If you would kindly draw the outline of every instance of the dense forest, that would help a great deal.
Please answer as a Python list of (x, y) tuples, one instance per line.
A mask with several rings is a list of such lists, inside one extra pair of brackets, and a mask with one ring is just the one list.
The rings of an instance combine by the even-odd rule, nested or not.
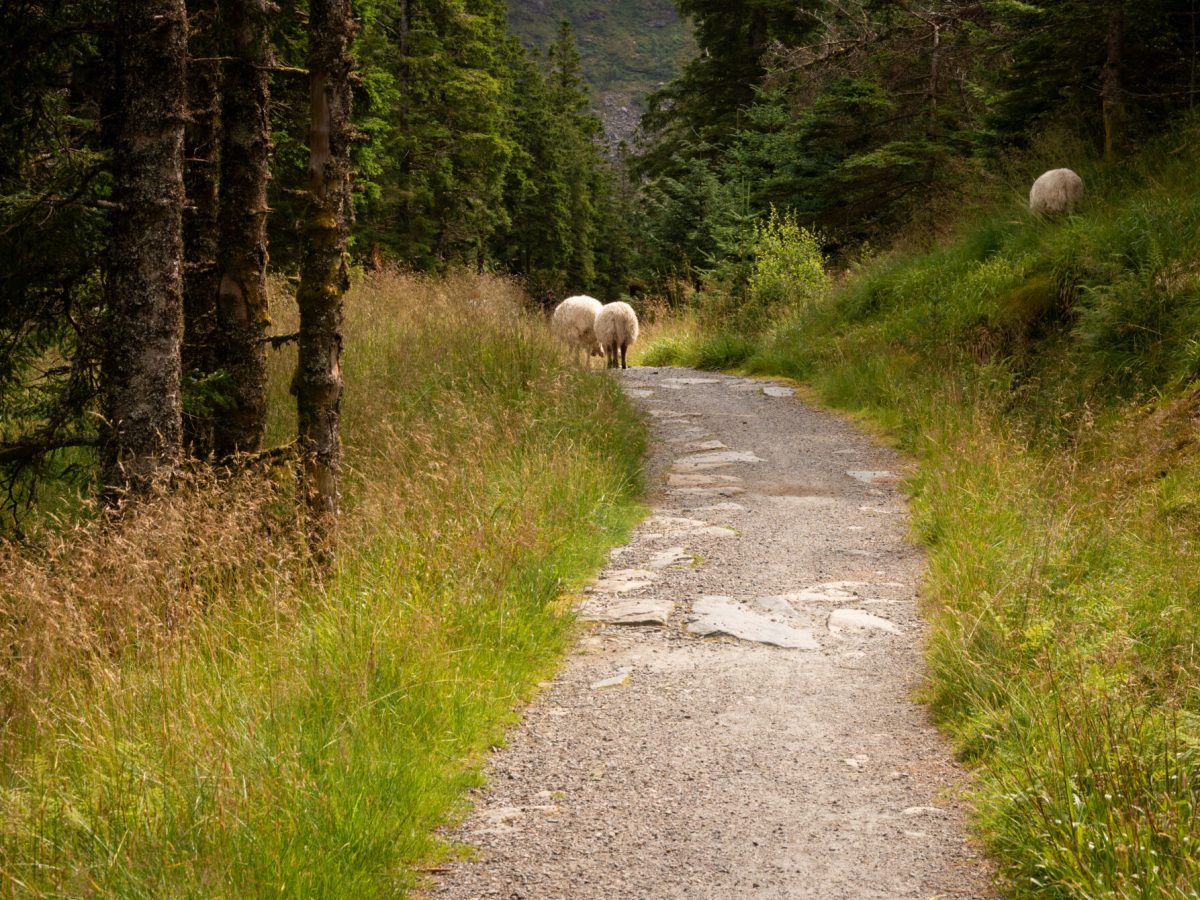
[[(729, 3), (679, 2), (700, 50), (675, 79), (657, 91), (633, 147), (605, 145), (572, 32), (564, 21), (544, 48), (525, 50), (511, 32), (505, 3), (480, 0), (361, 2), (336, 14), (346, 19), (338, 48), (322, 49), (306, 3), (202, 2), (137, 7), (56, 0), (6, 4), (0, 242), (4, 298), (1, 397), (4, 480), (10, 513), (28, 501), (37, 475), (53, 469), (87, 473), (76, 447), (98, 446), (110, 489), (126, 453), (227, 457), (262, 450), (264, 356), (294, 335), (270, 334), (266, 271), (298, 276), (302, 302), (346, 282), (344, 269), (394, 263), (420, 272), (462, 267), (519, 274), (538, 299), (584, 290), (606, 297), (664, 291), (675, 301), (709, 277), (744, 286), (756, 222), (777, 210), (819, 229), (825, 252), (845, 257), (865, 242), (885, 244), (916, 219), (952, 209), (1005, 153), (1060, 130), (1116, 155), (1193, 105), (1196, 93), (1196, 11), (1186, 2), (1036, 5), (974, 2)], [(161, 397), (143, 435), (135, 436), (126, 394), (147, 390)], [(326, 333), (300, 345), (316, 359), (338, 344), (333, 308), (310, 319)], [(311, 122), (318, 111), (342, 118), (322, 150)], [(310, 98), (317, 63), (333, 66), (319, 109)], [(136, 353), (145, 355), (147, 385), (121, 384)], [(318, 397), (320, 376), (303, 366), (313, 384), (296, 381), (298, 399)], [(149, 34), (133, 25), (138, 14), (171, 24)], [(328, 187), (313, 180), (320, 163), (330, 169)]]
[[(497, 269), (524, 275), (534, 296), (562, 293), (568, 285), (613, 294), (627, 254), (616, 179), (604, 156), (571, 32), (564, 22), (545, 51), (526, 52), (510, 32), (501, 2), (344, 3), (331, 12), (316, 3), (205, 2), (126, 5), (64, 2), (6, 4), (0, 13), (5, 49), (0, 257), (4, 263), (0, 419), (6, 507), (17, 515), (42, 476), (57, 473), (92, 479), (93, 465), (74, 448), (98, 447), (108, 490), (136, 487), (158, 457), (220, 460), (262, 450), (266, 400), (265, 367), (270, 349), (298, 339), (303, 359), (293, 386), (302, 411), (300, 438), (335, 472), (340, 298), (350, 269), (394, 263), (418, 271)], [(267, 271), (296, 277), (303, 322), (295, 334), (271, 333)]]

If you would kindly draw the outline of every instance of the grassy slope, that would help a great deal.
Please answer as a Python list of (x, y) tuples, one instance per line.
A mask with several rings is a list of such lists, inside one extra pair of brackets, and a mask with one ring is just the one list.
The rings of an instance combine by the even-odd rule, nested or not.
[(790, 375), (809, 382), (824, 401), (881, 422), (921, 464), (912, 486), (917, 536), (929, 548), (930, 570), (924, 593), (932, 628), (928, 701), (964, 756), (979, 766), (977, 802), (982, 830), (1003, 865), (1014, 895), (1043, 897), (1195, 897), (1200, 878), (1200, 541), (1200, 264), (1200, 174), (1190, 151), (1198, 136), (1194, 128), (1118, 167), (1080, 166), (1090, 191), (1083, 213), (1064, 221), (1035, 222), (1020, 207), (1017, 191), (985, 208), (959, 236), (930, 251), (897, 253), (865, 264), (832, 294), (762, 340), (729, 335), (664, 335), (645, 355), (653, 363), (672, 361)]
[[(50, 534), (35, 548), (0, 547), (0, 629), (13, 654), (1, 658), (0, 894), (162, 896), (384, 896), (415, 884), (415, 867), (443, 852), (430, 832), (459, 808), (487, 747), (500, 740), (514, 708), (552, 670), (571, 633), (571, 619), (556, 598), (594, 570), (635, 519), (643, 428), (612, 380), (583, 374), (565, 361), (537, 322), (515, 318), (515, 289), (493, 279), (377, 279), (349, 297), (344, 412), (348, 493), (341, 563), (324, 584), (315, 584), (302, 564), (289, 529), (290, 476), (280, 471), (272, 490), (260, 478), (188, 487), (109, 530), (85, 525), (64, 542)], [(287, 434), (287, 358), (275, 359), (276, 433)]]

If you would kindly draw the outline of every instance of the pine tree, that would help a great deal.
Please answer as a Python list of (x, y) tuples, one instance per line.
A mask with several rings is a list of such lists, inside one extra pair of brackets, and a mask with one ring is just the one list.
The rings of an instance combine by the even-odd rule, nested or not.
[[(93, 472), (62, 462), (58, 447), (95, 443), (97, 371), (104, 344), (100, 319), (105, 305), (98, 265), (108, 238), (109, 158), (101, 125), (113, 85), (113, 55), (102, 42), (104, 24), (111, 21), (112, 8), (100, 0), (31, 0), (0, 5), (0, 507), (13, 519), (34, 499), (38, 479), (76, 472), (89, 483)], [(62, 365), (36, 366), (40, 359), (61, 359)]]
[(158, 472), (179, 456), (182, 447), (181, 370), (183, 283), (182, 215), (184, 202), (183, 155), (186, 96), (187, 20), (183, 0), (129, 0), (119, 5), (116, 24), (119, 47), (117, 78), (113, 199), (117, 207), (108, 260), (108, 349), (104, 362), (106, 437), (103, 480), (110, 486), (145, 490)]
[(1091, 130), (1100, 146), (1115, 149), (1129, 134), (1155, 128), (1180, 110), (1195, 105), (1198, 52), (1195, 7), (1167, 0), (1107, 0), (1102, 4), (1073, 0), (996, 5), (994, 40), (1003, 64), (995, 67), (992, 77), (999, 94), (988, 119), (991, 130), (1001, 142), (1021, 141), (1055, 119)]
[(412, 266), (434, 269), (450, 263), (480, 265), (480, 254), (496, 230), (506, 224), (501, 196), (514, 145), (505, 128), (505, 104), (511, 88), (511, 75), (506, 63), (512, 47), (502, 4), (493, 0), (405, 0), (400, 2), (366, 5), (361, 54), (368, 105), (358, 124), (372, 137), (372, 145), (359, 151), (355, 162), (369, 183), (359, 184), (361, 232), (367, 245), (380, 244)]
[(311, 0), (309, 14), (310, 145), (309, 180), (309, 207), (304, 227), (304, 252), (297, 300), (300, 312), (299, 356), (293, 387), (297, 399), (300, 475), (306, 499), (310, 540), (320, 553), (326, 552), (340, 506), (340, 406), (342, 387), (342, 296), (349, 286), (347, 242), (352, 221), (350, 170), (351, 145), (353, 141), (351, 75), (353, 67), (350, 48), (354, 32), (349, 0)]
[(213, 363), (226, 377), (226, 402), (214, 417), (214, 450), (218, 458), (259, 449), (264, 435), (267, 415), (266, 330), (269, 320), (266, 279), (268, 192), (271, 150), (268, 72), (273, 60), (270, 38), (271, 18), (274, 6), (269, 0), (220, 0), (221, 24), (227, 50), (222, 89), (222, 145), (221, 152), (216, 343)]
[(204, 395), (208, 381), (217, 370), (217, 295), (220, 279), (218, 260), (221, 127), (221, 47), (217, 0), (189, 0), (188, 120), (185, 130), (185, 158), (184, 177), (186, 201), (183, 220), (184, 236), (184, 337), (182, 360), (184, 383), (184, 442), (198, 457), (208, 457), (213, 451), (213, 424)]
[(826, 4), (818, 2), (797, 3), (786, 0), (676, 0), (679, 11), (693, 22), (699, 52), (677, 79), (649, 98), (649, 110), (642, 124), (656, 139), (640, 165), (642, 172), (670, 173), (673, 159), (682, 159), (685, 145), (689, 155), (702, 148), (710, 153), (726, 146), (737, 131), (745, 109), (754, 101), (756, 89), (766, 74), (766, 55), (775, 42), (793, 46), (815, 31), (819, 20), (807, 13)]

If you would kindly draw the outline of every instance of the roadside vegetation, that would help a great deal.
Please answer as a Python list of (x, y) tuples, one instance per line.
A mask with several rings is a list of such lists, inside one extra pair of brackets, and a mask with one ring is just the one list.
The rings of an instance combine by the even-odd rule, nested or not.
[[(337, 560), (326, 573), (311, 565), (297, 518), (293, 467), (265, 462), (232, 477), (204, 469), (119, 515), (86, 509), (31, 525), (23, 541), (0, 543), (0, 878), (5, 894), (157, 896), (383, 896), (415, 885), (421, 867), (446, 851), (432, 832), (459, 811), (489, 745), (499, 742), (516, 706), (551, 672), (571, 633), (571, 615), (559, 597), (588, 577), (636, 518), (643, 428), (613, 381), (581, 372), (551, 343), (541, 322), (521, 312), (523, 297), (514, 282), (488, 276), (421, 277), (379, 274), (354, 287), (347, 300), (344, 509)], [(272, 411), (283, 411), (294, 360), (286, 349), (272, 359)], [(295, 305), (278, 289), (274, 307), (285, 328)], [(295, 429), (276, 412), (268, 434), (286, 435)]]
[(1022, 193), (1047, 160), (1034, 153), (1022, 158), (1009, 179), (982, 191), (954, 236), (866, 258), (839, 275), (837, 285), (793, 303), (788, 314), (762, 328), (706, 320), (705, 310), (729, 301), (701, 293), (681, 325), (661, 327), (642, 360), (790, 376), (811, 385), (818, 399), (878, 424), (919, 463), (910, 483), (917, 538), (928, 548), (930, 567), (923, 594), (932, 625), (926, 698), (963, 757), (977, 768), (975, 795), (981, 832), (1002, 865), (1013, 895), (1037, 897), (1192, 897), (1200, 878), (1200, 660), (1200, 431), (1200, 179), (1190, 153), (1200, 133), (1194, 121), (1114, 167), (1095, 161), (1079, 166), (1090, 192), (1083, 211), (1063, 220), (1037, 221), (1023, 208)]

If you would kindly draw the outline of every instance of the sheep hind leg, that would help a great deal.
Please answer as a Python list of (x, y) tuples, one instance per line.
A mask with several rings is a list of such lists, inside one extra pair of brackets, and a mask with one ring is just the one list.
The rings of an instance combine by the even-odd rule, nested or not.
[(627, 369), (626, 357), (627, 345), (623, 343), (620, 347), (620, 365), (621, 369)]

